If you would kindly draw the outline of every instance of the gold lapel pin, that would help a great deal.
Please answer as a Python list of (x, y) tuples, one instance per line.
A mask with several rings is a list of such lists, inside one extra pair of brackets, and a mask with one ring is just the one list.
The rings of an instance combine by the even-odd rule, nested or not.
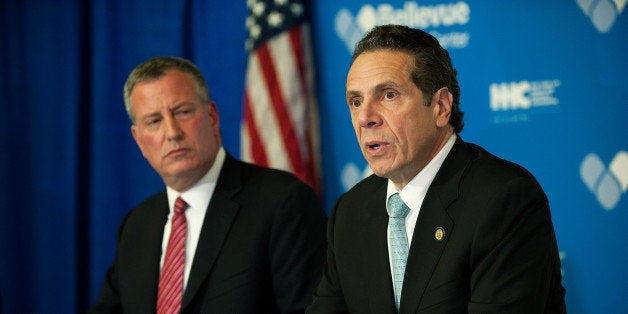
[(445, 235), (445, 230), (441, 227), (437, 227), (434, 234), (436, 240), (441, 241), (442, 241)]

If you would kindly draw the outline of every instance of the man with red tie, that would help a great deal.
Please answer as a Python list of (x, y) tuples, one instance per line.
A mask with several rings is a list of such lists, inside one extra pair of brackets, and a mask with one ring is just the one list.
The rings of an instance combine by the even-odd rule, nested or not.
[(118, 228), (116, 257), (108, 271), (99, 297), (89, 313), (282, 313), (303, 312), (320, 277), (325, 251), (324, 234), (326, 219), (317, 197), (311, 188), (289, 173), (248, 164), (235, 159), (222, 146), (218, 110), (210, 98), (207, 85), (199, 69), (188, 60), (175, 57), (157, 57), (141, 64), (131, 72), (124, 87), (124, 98), (127, 112), (132, 122), (131, 132), (144, 157), (159, 174), (166, 186), (164, 190), (150, 197), (129, 212)]

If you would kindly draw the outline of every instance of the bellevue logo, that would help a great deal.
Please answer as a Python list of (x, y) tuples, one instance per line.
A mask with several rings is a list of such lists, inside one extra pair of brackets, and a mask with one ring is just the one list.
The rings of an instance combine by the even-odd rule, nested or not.
[(606, 167), (597, 154), (593, 153), (588, 154), (583, 160), (580, 167), (580, 174), (583, 181), (590, 191), (596, 196), (598, 201), (603, 208), (608, 211), (612, 210), (616, 207), (622, 196), (628, 189), (628, 152), (622, 150), (615, 155), (608, 168)]
[(582, 10), (590, 19), (596, 29), (601, 33), (607, 33), (613, 26), (617, 18), (623, 11), (628, 0), (576, 0), (577, 3)]
[[(420, 28), (427, 31), (428, 28), (445, 27), (460, 25), (465, 25), (469, 22), (471, 10), (469, 5), (463, 1), (453, 3), (421, 6), (416, 2), (404, 2), (403, 7), (398, 9), (387, 3), (378, 4), (377, 8), (370, 4), (363, 5), (355, 17), (348, 9), (341, 9), (335, 16), (335, 30), (340, 39), (344, 42), (348, 51), (352, 53), (355, 45), (369, 30), (378, 25), (391, 24), (400, 24), (415, 28)], [(436, 37), (444, 48), (464, 48), (468, 45), (470, 34), (466, 32), (458, 32), (440, 33), (432, 30), (431, 34)]]

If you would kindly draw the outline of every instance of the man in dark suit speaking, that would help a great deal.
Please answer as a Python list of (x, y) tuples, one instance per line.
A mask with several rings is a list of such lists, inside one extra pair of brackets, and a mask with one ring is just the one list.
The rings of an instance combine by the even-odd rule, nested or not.
[(325, 251), (325, 215), (313, 190), (289, 173), (255, 166), (236, 160), (222, 148), (218, 110), (210, 98), (207, 85), (199, 69), (187, 60), (175, 57), (157, 57), (141, 64), (131, 72), (124, 87), (124, 101), (132, 123), (132, 134), (143, 155), (164, 181), (166, 189), (150, 197), (127, 214), (118, 228), (116, 256), (106, 275), (100, 296), (89, 313), (296, 313), (303, 312), (320, 277)]
[(308, 313), (530, 313), (565, 312), (564, 289), (561, 284), (560, 261), (547, 198), (537, 181), (524, 168), (493, 156), (479, 146), (464, 142), (459, 135), (464, 123), (459, 105), (460, 89), (449, 55), (434, 37), (422, 31), (402, 26), (387, 25), (374, 28), (357, 44), (346, 80), (346, 99), (360, 149), (374, 173), (339, 198), (329, 219), (327, 263)]

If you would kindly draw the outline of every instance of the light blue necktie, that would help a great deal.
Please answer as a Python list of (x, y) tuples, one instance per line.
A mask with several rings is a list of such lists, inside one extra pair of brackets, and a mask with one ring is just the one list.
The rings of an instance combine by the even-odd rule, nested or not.
[(393, 284), (396, 307), (399, 311), (401, 293), (409, 248), (405, 225), (405, 218), (410, 210), (408, 206), (403, 202), (398, 193), (391, 195), (388, 201), (389, 227), (390, 233), (389, 238), (391, 253), (391, 257), (393, 269)]

